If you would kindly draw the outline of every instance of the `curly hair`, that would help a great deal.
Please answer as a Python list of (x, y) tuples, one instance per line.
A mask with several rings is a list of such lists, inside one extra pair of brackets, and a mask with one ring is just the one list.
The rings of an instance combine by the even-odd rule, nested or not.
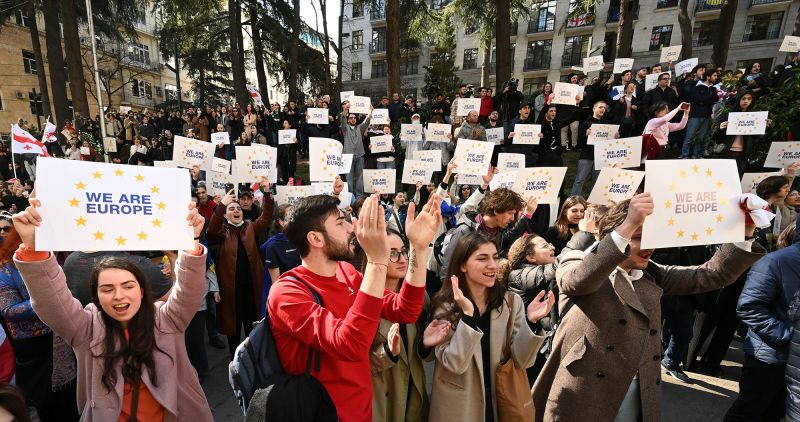
[(771, 196), (780, 192), (784, 185), (789, 184), (789, 180), (786, 176), (779, 175), (770, 176), (762, 180), (756, 187), (756, 195), (765, 200), (768, 200)]
[(534, 234), (526, 234), (514, 241), (509, 249), (507, 257), (500, 262), (499, 267), (496, 274), (497, 282), (503, 285), (507, 285), (508, 277), (511, 271), (517, 269), (521, 268), (525, 260), (526, 256), (532, 252), (535, 246), (534, 241), (541, 236)]
[(607, 213), (601, 218), (598, 224), (598, 238), (602, 239), (607, 235), (611, 233), (614, 229), (622, 224), (627, 216), (630, 203), (630, 200), (626, 200), (618, 203), (609, 209)]
[(485, 215), (491, 216), (504, 213), (510, 211), (519, 211), (523, 209), (525, 205), (525, 203), (521, 196), (512, 190), (504, 188), (500, 188), (489, 192), (480, 203), (478, 207), (478, 212)]

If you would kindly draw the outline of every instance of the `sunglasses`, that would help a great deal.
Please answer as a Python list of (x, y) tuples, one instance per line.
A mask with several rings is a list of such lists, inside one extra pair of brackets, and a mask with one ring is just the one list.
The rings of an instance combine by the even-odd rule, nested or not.
[(9, 233), (12, 228), (12, 226), (4, 226), (0, 227), (0, 232)]
[(399, 262), (401, 254), (406, 260), (408, 259), (408, 255), (409, 253), (407, 249), (404, 248), (399, 251), (395, 249), (391, 249), (390, 251), (389, 260), (394, 263), (395, 263)]

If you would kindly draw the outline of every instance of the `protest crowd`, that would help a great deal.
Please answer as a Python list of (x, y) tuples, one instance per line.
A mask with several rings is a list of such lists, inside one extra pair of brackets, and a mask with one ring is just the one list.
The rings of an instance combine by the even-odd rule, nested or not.
[[(26, 422), (30, 405), (42, 421), (211, 421), (214, 415), (201, 387), (209, 372), (206, 344), (230, 353), (232, 396), (247, 412), (244, 420), (385, 421), (660, 421), (661, 369), (680, 383), (695, 382), (684, 370), (716, 376), (733, 340), (742, 340), (745, 356), (737, 396), (724, 421), (800, 421), (800, 282), (795, 236), (800, 195), (796, 177), (800, 161), (775, 169), (750, 160), (765, 135), (728, 134), (730, 114), (753, 111), (756, 105), (796, 79), (800, 53), (770, 73), (756, 63), (742, 73), (697, 64), (679, 74), (671, 61), (592, 77), (577, 73), (526, 98), (513, 78), (497, 90), (463, 84), (456, 93), (439, 92), (428, 105), (397, 92), (364, 105), (356, 95), (335, 102), (330, 95), (286, 104), (193, 105), (182, 111), (149, 110), (106, 113), (103, 139), (99, 120), (78, 116), (58, 129), (51, 125), (36, 139), (25, 121), (16, 122), (11, 147), (0, 147), (0, 409)], [(36, 198), (37, 159), (44, 155), (71, 160), (137, 166), (188, 167), (192, 194), (183, 213), (194, 234), (193, 248), (181, 251), (48, 251), (35, 248), (46, 202)], [(621, 201), (588, 201), (600, 175), (595, 150), (600, 143), (632, 138), (638, 152), (631, 170), (644, 170), (649, 160), (717, 158), (735, 161), (737, 174), (772, 171), (738, 199), (743, 226), (737, 242), (651, 249), (642, 247), (643, 225), (661, 203), (637, 183)], [(241, 147), (272, 148), (275, 154), (268, 167), (277, 177), (226, 178), (215, 185), (210, 156), (184, 166), (176, 146), (187, 138), (210, 144), (214, 159), (244, 161)], [(502, 177), (512, 169), (566, 167), (573, 183), (556, 182), (556, 201), (545, 201)], [(335, 141), (342, 166), (323, 180), (317, 176), (320, 138)], [(476, 141), (490, 145), (478, 171), (470, 171), (458, 144)], [(372, 175), (379, 169), (396, 175), (382, 190)], [(398, 178), (419, 161), (427, 162), (419, 178)], [(800, 139), (799, 122), (782, 135), (786, 142)], [(298, 168), (308, 158), (309, 173)]]

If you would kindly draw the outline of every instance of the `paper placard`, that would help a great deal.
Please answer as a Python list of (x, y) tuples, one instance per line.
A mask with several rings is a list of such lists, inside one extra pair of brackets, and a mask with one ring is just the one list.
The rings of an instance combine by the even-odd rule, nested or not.
[(156, 160), (153, 163), (154, 167), (167, 168), (173, 168), (177, 167), (174, 162), (173, 160), (166, 160), (162, 161)]
[(604, 60), (602, 55), (597, 56), (587, 57), (583, 59), (583, 69), (584, 73), (586, 73), (603, 70), (605, 66)]
[(236, 181), (242, 183), (250, 183), (259, 182), (262, 177), (267, 177), (270, 183), (277, 183), (277, 148), (265, 145), (257, 144), (253, 144), (250, 146), (236, 146), (236, 169), (234, 173), (236, 176)]
[(463, 139), (458, 139), (454, 155), (456, 167), (455, 172), (460, 174), (485, 175), (488, 171), (493, 150), (494, 144), (488, 142)]
[(228, 145), (229, 143), (229, 136), (228, 132), (213, 132), (215, 133), (211, 133), (211, 142), (214, 146), (223, 145)]
[(395, 193), (396, 177), (396, 169), (364, 169), (363, 175), (364, 191), (367, 193)]
[(483, 183), (482, 176), (478, 175), (472, 175), (462, 174), (460, 175), (456, 174), (456, 180), (459, 185), (480, 185)]
[(414, 185), (418, 182), (425, 184), (430, 183), (432, 174), (430, 163), (423, 161), (409, 160), (405, 160), (403, 169), (402, 182), (404, 184), (410, 184)]
[(341, 164), (338, 174), (349, 174), (352, 166), (353, 158), (354, 154), (350, 153), (344, 153), (340, 156), (342, 157)]
[(391, 152), (392, 147), (393, 135), (381, 135), (379, 136), (372, 136), (369, 138), (370, 142), (370, 152), (374, 154), (379, 153), (387, 152)]
[(104, 150), (106, 153), (113, 152), (117, 152), (116, 138), (108, 136), (103, 138), (103, 142)]
[(800, 51), (800, 37), (796, 36), (789, 35), (785, 36), (781, 45), (778, 52), (786, 52), (795, 53)]
[(614, 60), (613, 74), (620, 74), (628, 70), (633, 70), (634, 58), (618, 58)]
[(188, 168), (195, 166), (199, 166), (203, 170), (210, 170), (215, 147), (212, 143), (176, 135), (174, 139), (173, 160), (177, 166)]
[(452, 126), (448, 124), (429, 123), (425, 132), (425, 140), (431, 142), (449, 142), (450, 140), (449, 136), (451, 133)]
[(577, 104), (576, 97), (579, 97), (582, 93), (582, 87), (576, 84), (560, 82), (556, 82), (553, 89), (554, 96), (552, 102), (554, 104), (559, 104), (575, 106)]
[(297, 143), (297, 138), (296, 129), (287, 129), (283, 130), (278, 130), (278, 137), (279, 145), (288, 144), (293, 144)]
[(329, 124), (329, 110), (325, 108), (307, 108), (308, 124)]
[(662, 63), (673, 62), (678, 60), (682, 48), (681, 44), (676, 46), (668, 46), (662, 47), (659, 62)]
[(594, 145), (596, 141), (602, 141), (614, 139), (615, 135), (617, 135), (619, 130), (619, 125), (601, 124), (592, 124), (590, 128), (589, 134), (587, 138), (587, 145)]
[(539, 135), (541, 132), (541, 125), (535, 124), (514, 124), (513, 131), (514, 135), (512, 139), (512, 144), (538, 145), (540, 140)]
[(624, 138), (605, 141), (598, 141), (594, 146), (594, 160), (595, 170), (600, 170), (605, 167), (609, 167), (618, 162), (622, 168), (639, 167), (641, 163), (642, 153), (642, 136), (637, 137)]
[[(620, 85), (612, 88), (609, 94), (612, 98), (612, 100), (616, 101), (623, 97), (625, 94), (625, 85)], [(632, 94), (633, 97), (636, 97), (636, 91), (634, 90)]]
[(525, 155), (517, 153), (499, 153), (498, 155), (497, 168), (500, 173), (511, 172), (521, 170), (525, 168)]
[(212, 165), (211, 170), (213, 172), (229, 174), (231, 167), (231, 161), (226, 160), (218, 157), (214, 157), (212, 161)]
[(567, 169), (566, 167), (535, 167), (521, 170), (517, 172), (517, 179), (514, 185), (514, 191), (521, 195), (526, 202), (529, 197), (536, 197), (539, 204), (558, 204), (558, 197)]
[(800, 142), (772, 142), (763, 167), (768, 168), (786, 168), (791, 164), (795, 162), (800, 162)]
[(508, 172), (495, 174), (489, 184), (491, 190), (496, 190), (502, 188), (513, 190), (516, 182), (517, 176), (517, 171), (512, 171)]
[(36, 250), (49, 251), (100, 250), (104, 251), (131, 250), (185, 250), (193, 248), (193, 229), (186, 224), (191, 186), (187, 170), (78, 161), (39, 157), (36, 165), (37, 197), (42, 202), (38, 210), (42, 217), (41, 225), (35, 228)]
[(349, 113), (360, 114), (369, 114), (371, 109), (371, 98), (363, 96), (358, 96), (352, 95), (349, 100), (350, 104)]
[(480, 112), (480, 108), (481, 98), (458, 98), (457, 103), (457, 116), (467, 116), (471, 111)]
[(691, 71), (694, 67), (698, 65), (700, 59), (696, 58), (690, 58), (680, 62), (675, 65), (675, 74), (679, 76)]
[(80, 147), (80, 153), (83, 155), (90, 155), (91, 153), (90, 148), (88, 147)]
[(277, 205), (288, 204), (293, 205), (304, 198), (313, 195), (313, 186), (301, 185), (299, 186), (275, 186), (275, 201)]
[(504, 128), (500, 127), (496, 128), (489, 128), (485, 129), (487, 142), (490, 142), (496, 145), (500, 145), (504, 143), (505, 137)]
[(382, 108), (377, 109), (373, 109), (371, 117), (370, 124), (377, 125), (389, 125), (390, 123), (389, 113), (388, 109)]
[(119, 113), (122, 114), (127, 114), (130, 110), (131, 112), (131, 107), (129, 106), (119, 106)]
[(657, 87), (658, 83), (658, 77), (662, 74), (666, 74), (664, 73), (671, 75), (671, 72), (661, 72), (663, 73), (655, 74), (650, 74), (646, 75), (645, 80), (645, 91), (648, 91), (653, 89)]
[(222, 197), (231, 189), (233, 189), (234, 180), (232, 175), (224, 173), (208, 172), (206, 175), (206, 186), (207, 192), (211, 197), (218, 196)]
[(768, 111), (763, 111), (759, 112), (731, 112), (728, 116), (728, 124), (726, 130), (726, 135), (761, 135), (765, 134), (768, 116)]
[(755, 193), (758, 185), (761, 181), (768, 177), (773, 176), (779, 176), (784, 174), (780, 171), (775, 172), (747, 173), (743, 174), (741, 181), (742, 193)]
[(342, 153), (343, 145), (336, 140), (327, 138), (309, 137), (309, 159), (310, 181), (333, 181), (340, 171), (343, 165)]
[(351, 97), (355, 95), (355, 92), (353, 91), (343, 91), (341, 92), (340, 93), (340, 100), (341, 102), (350, 101)]
[(442, 151), (438, 149), (433, 150), (418, 150), (413, 152), (413, 160), (427, 162), (432, 172), (436, 172), (442, 170)]
[(419, 141), (423, 140), (423, 128), (421, 124), (401, 124), (401, 140), (406, 142), (411, 141)]
[(600, 170), (600, 173), (588, 199), (590, 203), (610, 206), (633, 197), (644, 178), (645, 172), (641, 171), (634, 171), (615, 168), (607, 167)]
[(645, 249), (731, 243), (744, 240), (744, 215), (739, 207), (738, 198), (742, 192), (735, 160), (708, 159), (696, 159), (694, 160), (646, 160), (645, 191), (652, 194), (654, 205), (654, 212), (644, 220), (641, 242), (641, 248)]

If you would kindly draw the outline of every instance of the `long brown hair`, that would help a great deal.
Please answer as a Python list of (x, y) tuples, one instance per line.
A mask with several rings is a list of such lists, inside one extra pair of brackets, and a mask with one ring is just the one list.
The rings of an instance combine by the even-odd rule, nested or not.
[(585, 210), (588, 202), (581, 196), (575, 195), (567, 198), (562, 206), (558, 217), (554, 225), (558, 234), (558, 239), (567, 240), (571, 234), (569, 230), (569, 222), (567, 218), (567, 211), (572, 207), (579, 204), (583, 205)]
[(525, 258), (535, 250), (535, 239), (541, 237), (534, 234), (525, 234), (514, 242), (509, 249), (507, 257), (500, 262), (497, 273), (497, 282), (507, 286), (508, 277), (511, 271), (517, 269), (521, 268), (523, 264), (527, 262)]
[[(155, 310), (152, 294), (148, 280), (142, 270), (130, 260), (124, 257), (105, 257), (95, 267), (91, 275), (90, 282), (91, 295), (92, 301), (100, 311), (105, 328), (104, 352), (99, 357), (104, 358), (102, 381), (103, 385), (110, 391), (114, 390), (118, 375), (116, 369), (117, 362), (122, 361), (122, 374), (125, 381), (132, 384), (140, 380), (143, 368), (147, 369), (149, 377), (154, 386), (158, 385), (153, 355), (155, 350), (168, 355), (156, 345), (155, 336)], [(98, 284), (99, 276), (103, 271), (109, 269), (118, 269), (130, 272), (134, 277), (143, 292), (141, 305), (138, 311), (128, 323), (128, 339), (126, 339), (124, 330), (120, 323), (108, 315), (101, 307), (98, 294)]]
[[(461, 318), (461, 308), (455, 303), (451, 281), (451, 276), (456, 275), (459, 280), (459, 286), (465, 297), (474, 302), (474, 298), (461, 267), (479, 247), (485, 244), (494, 244), (486, 235), (478, 231), (473, 231), (459, 239), (454, 249), (448, 269), (447, 277), (438, 293), (432, 298), (431, 309), (437, 313), (433, 316), (438, 319), (445, 319), (455, 326)], [(505, 291), (505, 285), (497, 282), (490, 288), (487, 300), (487, 312), (501, 307), (504, 299)]]

